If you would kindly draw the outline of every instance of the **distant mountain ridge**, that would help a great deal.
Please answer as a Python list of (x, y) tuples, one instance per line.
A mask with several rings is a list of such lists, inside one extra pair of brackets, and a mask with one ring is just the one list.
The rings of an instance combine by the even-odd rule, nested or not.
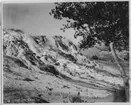
[[(55, 36), (49, 39), (48, 40), (47, 36), (34, 36), (28, 35), (24, 33), (20, 30), (10, 29), (6, 30), (4, 30), (4, 41), (9, 42), (11, 40), (15, 43), (16, 41), (20, 41), (21, 40), (26, 43), (29, 45), (27, 46), (31, 46), (30, 47), (35, 53), (34, 49), (35, 50), (39, 51), (41, 47), (42, 48), (43, 48), (47, 46), (51, 46), (55, 48), (58, 48), (62, 50), (66, 50), (67, 52), (71, 50), (71, 49), (75, 51), (77, 51), (77, 47), (70, 41), (65, 38), (66, 37), (59, 36)], [(11, 34), (11, 36), (9, 37), (7, 37), (7, 34)], [(38, 49), (35, 48), (38, 47)], [(10, 38), (12, 39), (9, 39)]]

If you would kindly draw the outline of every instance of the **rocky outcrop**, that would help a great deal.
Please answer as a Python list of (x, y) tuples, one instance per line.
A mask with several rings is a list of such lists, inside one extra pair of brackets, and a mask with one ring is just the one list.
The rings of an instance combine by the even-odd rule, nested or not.
[[(3, 60), (4, 58), (3, 68), (4, 74), (3, 72), (4, 78), (4, 102), (7, 103), (27, 103), (25, 102), (31, 103), (58, 102), (75, 102), (75, 97), (79, 98), (80, 102), (97, 102), (101, 101), (102, 102), (106, 101), (108, 102), (114, 100), (112, 90), (117, 89), (123, 86), (123, 81), (120, 75), (119, 70), (115, 69), (112, 67), (108, 67), (103, 64), (93, 61), (78, 53), (78, 49), (76, 45), (72, 42), (61, 36), (55, 36), (51, 38), (44, 36), (32, 36), (27, 34), (20, 30), (10, 29), (4, 29), (3, 42), (3, 49), (4, 55)], [(77, 96), (78, 94), (79, 92), (79, 96)]]

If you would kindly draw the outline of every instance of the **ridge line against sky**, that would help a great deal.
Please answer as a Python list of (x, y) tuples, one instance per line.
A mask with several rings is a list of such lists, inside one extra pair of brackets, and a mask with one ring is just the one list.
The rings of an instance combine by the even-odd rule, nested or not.
[(73, 29), (69, 29), (64, 32), (61, 30), (60, 29), (62, 26), (62, 24), (66, 23), (66, 19), (58, 20), (54, 19), (49, 13), (55, 6), (55, 4), (53, 3), (5, 3), (7, 4), (3, 4), (3, 27), (6, 28), (11, 28), (20, 29), (27, 33), (34, 35), (49, 35), (47, 36), (59, 35), (63, 36), (71, 40), (76, 44), (78, 44), (79, 38), (75, 39), (74, 36), (75, 31)]

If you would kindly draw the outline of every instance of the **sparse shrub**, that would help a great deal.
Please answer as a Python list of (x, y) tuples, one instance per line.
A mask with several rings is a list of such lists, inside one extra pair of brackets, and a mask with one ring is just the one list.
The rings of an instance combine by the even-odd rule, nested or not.
[(25, 81), (35, 81), (29, 78), (22, 79)]
[(78, 92), (77, 96), (73, 97), (71, 101), (73, 103), (80, 103), (85, 102), (81, 99), (80, 92)]
[(55, 65), (58, 66), (61, 64), (58, 62), (56, 62)]
[(17, 32), (24, 33), (22, 30), (18, 29), (14, 30)]
[(99, 58), (95, 55), (93, 55), (92, 58), (94, 60), (99, 60)]
[(80, 97), (77, 96), (72, 98), (72, 103), (81, 103), (82, 101)]
[(125, 89), (118, 90), (116, 89), (114, 93), (115, 97), (114, 98), (114, 102), (126, 102), (126, 94)]
[(124, 60), (129, 61), (129, 54), (128, 52), (124, 58)]

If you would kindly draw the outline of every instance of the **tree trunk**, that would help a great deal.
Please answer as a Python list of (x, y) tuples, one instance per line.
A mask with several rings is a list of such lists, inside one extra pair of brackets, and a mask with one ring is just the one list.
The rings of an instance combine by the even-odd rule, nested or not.
[[(124, 86), (125, 100), (127, 102), (129, 102), (129, 79), (126, 74), (126, 73), (122, 67), (119, 62), (118, 57), (114, 49), (113, 41), (112, 43), (111, 41), (110, 46), (111, 52), (115, 61), (116, 62), (118, 66), (122, 77), (124, 82)], [(122, 97), (124, 97), (123, 95)], [(118, 89), (118, 91), (119, 91), (119, 90)]]

